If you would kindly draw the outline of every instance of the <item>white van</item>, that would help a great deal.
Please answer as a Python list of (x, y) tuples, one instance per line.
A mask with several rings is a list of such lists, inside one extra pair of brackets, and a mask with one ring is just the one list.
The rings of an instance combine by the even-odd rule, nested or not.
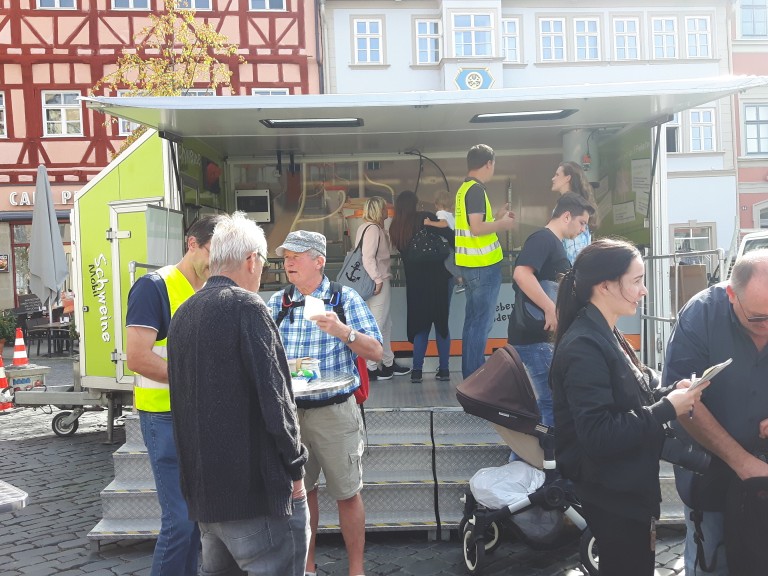
[(749, 233), (744, 236), (739, 246), (736, 259), (738, 260), (743, 254), (756, 249), (768, 248), (768, 230), (765, 231)]

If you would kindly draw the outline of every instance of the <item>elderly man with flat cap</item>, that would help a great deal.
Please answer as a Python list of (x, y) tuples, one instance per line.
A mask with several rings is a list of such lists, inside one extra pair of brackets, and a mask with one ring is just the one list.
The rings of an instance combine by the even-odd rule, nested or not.
[[(325, 473), (327, 491), (337, 502), (341, 529), (349, 559), (349, 575), (364, 575), (363, 558), (365, 538), (365, 512), (360, 492), (362, 488), (362, 454), (364, 446), (362, 418), (353, 394), (359, 385), (359, 375), (356, 363), (358, 356), (370, 361), (380, 361), (383, 353), (382, 337), (374, 318), (364, 301), (352, 288), (340, 286), (335, 294), (330, 281), (324, 274), (326, 258), (326, 239), (321, 233), (299, 230), (290, 233), (283, 244), (276, 249), (276, 255), (284, 257), (284, 267), (291, 286), (274, 294), (268, 304), (279, 329), (287, 358), (311, 357), (320, 360), (320, 373), (333, 371), (354, 374), (354, 381), (347, 387), (324, 396), (297, 400), (302, 441), (309, 451), (304, 480), (307, 492), (312, 533), (307, 564), (307, 574), (312, 575), (315, 571), (314, 553), (319, 514), (318, 509), (317, 483), (321, 470)], [(325, 303), (325, 313), (305, 320), (304, 303), (306, 295), (318, 298)], [(338, 306), (337, 297), (343, 307), (344, 321), (333, 310)]]

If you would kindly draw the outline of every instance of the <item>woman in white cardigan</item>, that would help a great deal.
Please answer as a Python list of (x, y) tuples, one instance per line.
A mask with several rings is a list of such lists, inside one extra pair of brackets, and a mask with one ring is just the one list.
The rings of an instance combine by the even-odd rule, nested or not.
[(388, 212), (386, 201), (380, 197), (371, 197), (363, 204), (363, 224), (358, 228), (354, 245), (358, 245), (363, 237), (361, 250), (363, 266), (375, 284), (374, 294), (366, 302), (377, 322), (383, 338), (383, 354), (381, 367), (375, 362), (367, 361), (369, 380), (384, 380), (391, 379), (393, 375), (405, 375), (411, 372), (410, 368), (398, 365), (395, 361), (390, 342), (391, 328), (390, 306), (391, 302), (390, 267), (391, 254), (389, 237), (384, 225)]

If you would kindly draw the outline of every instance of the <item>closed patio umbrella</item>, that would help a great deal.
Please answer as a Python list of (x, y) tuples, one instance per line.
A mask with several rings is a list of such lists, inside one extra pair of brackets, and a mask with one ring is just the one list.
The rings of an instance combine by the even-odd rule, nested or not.
[(68, 273), (68, 269), (61, 235), (57, 219), (49, 180), (46, 168), (42, 164), (38, 167), (29, 254), (30, 287), (33, 293), (37, 295), (44, 305), (47, 301), (50, 310)]

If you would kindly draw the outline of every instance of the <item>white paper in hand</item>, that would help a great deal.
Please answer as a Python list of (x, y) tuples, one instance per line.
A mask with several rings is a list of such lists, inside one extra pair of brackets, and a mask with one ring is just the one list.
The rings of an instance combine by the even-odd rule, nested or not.
[(691, 391), (695, 389), (700, 385), (711, 380), (732, 362), (732, 358), (730, 358), (725, 361), (721, 363), (714, 365), (710, 367), (698, 378), (697, 377), (688, 390)]
[(320, 299), (309, 295), (305, 296), (304, 313), (304, 319), (308, 321), (314, 316), (323, 315), (325, 314), (325, 306), (324, 302)]

